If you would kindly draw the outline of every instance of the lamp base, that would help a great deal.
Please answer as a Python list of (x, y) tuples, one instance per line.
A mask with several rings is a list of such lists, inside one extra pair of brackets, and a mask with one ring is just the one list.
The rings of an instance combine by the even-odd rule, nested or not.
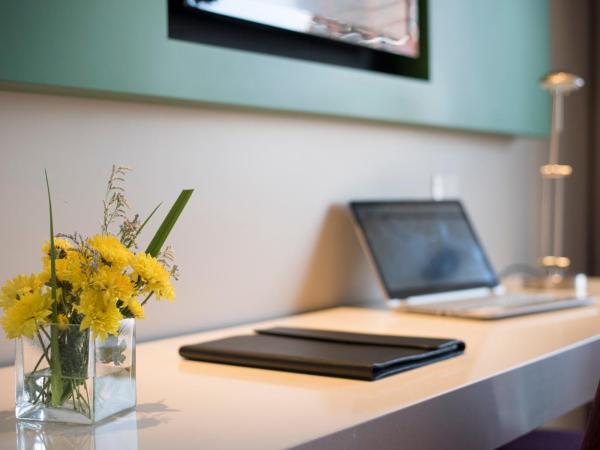
[(551, 274), (546, 276), (536, 277), (528, 277), (522, 280), (522, 286), (527, 289), (532, 289), (545, 291), (556, 290), (570, 290), (574, 291), (577, 297), (585, 297), (587, 294), (587, 278), (586, 274), (581, 273), (573, 276), (566, 276), (555, 274)]

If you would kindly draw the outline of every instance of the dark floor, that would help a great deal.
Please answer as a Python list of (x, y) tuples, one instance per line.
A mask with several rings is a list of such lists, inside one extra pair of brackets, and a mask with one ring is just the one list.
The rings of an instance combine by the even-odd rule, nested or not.
[(499, 448), (498, 450), (580, 450), (583, 440), (583, 433), (578, 431), (554, 430), (536, 430), (511, 442), (508, 444)]

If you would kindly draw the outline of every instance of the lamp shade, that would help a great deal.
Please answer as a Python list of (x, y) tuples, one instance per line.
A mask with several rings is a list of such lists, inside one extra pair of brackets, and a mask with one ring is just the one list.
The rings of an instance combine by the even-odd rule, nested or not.
[(583, 78), (571, 73), (560, 71), (556, 72), (552, 72), (543, 77), (540, 81), (540, 85), (547, 90), (565, 93), (571, 92), (579, 89), (583, 87), (585, 83)]

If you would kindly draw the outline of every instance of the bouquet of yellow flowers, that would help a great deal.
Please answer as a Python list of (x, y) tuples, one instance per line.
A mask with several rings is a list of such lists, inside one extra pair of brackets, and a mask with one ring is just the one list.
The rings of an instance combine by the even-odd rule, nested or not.
[[(77, 343), (74, 335), (64, 331), (75, 327), (75, 331), (91, 330), (92, 338), (101, 341), (117, 336), (123, 319), (143, 319), (144, 306), (152, 297), (172, 301), (176, 296), (170, 279), (177, 279), (177, 266), (173, 264), (173, 255), (170, 247), (162, 248), (169, 233), (191, 195), (192, 190), (183, 190), (145, 251), (138, 251), (137, 238), (161, 205), (156, 207), (142, 223), (138, 215), (128, 216), (129, 207), (123, 188), (127, 168), (113, 166), (103, 204), (104, 213), (100, 233), (86, 238), (78, 233), (54, 235), (50, 190), (47, 178), (50, 219), (50, 238), (42, 247), (42, 271), (36, 274), (16, 276), (5, 283), (0, 292), (0, 305), (5, 312), (1, 320), (7, 337), (35, 339), (41, 344), (42, 352), (33, 372), (27, 375), (32, 392), (27, 393), (28, 401), (38, 400), (56, 407), (71, 399), (80, 412), (90, 413), (89, 401), (81, 398), (78, 389), (85, 379), (84, 374), (88, 358), (86, 343)], [(124, 350), (123, 345), (116, 345), (117, 350), (103, 356), (117, 365), (124, 357), (118, 353)], [(45, 361), (48, 379), (41, 383), (36, 381), (41, 375), (38, 369)], [(80, 382), (74, 376), (62, 376), (66, 366), (82, 376)], [(111, 228), (116, 228), (116, 232), (111, 234)]]

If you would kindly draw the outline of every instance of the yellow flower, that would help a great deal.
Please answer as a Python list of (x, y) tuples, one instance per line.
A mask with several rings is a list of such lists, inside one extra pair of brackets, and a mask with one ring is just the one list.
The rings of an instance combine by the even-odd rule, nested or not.
[(48, 271), (44, 270), (36, 275), (42, 285), (49, 285), (50, 281), (50, 277), (49, 270)]
[(153, 292), (158, 299), (164, 298), (170, 301), (175, 298), (175, 293), (172, 285), (169, 280), (170, 274), (158, 260), (148, 254), (142, 253), (138, 253), (131, 261), (131, 266), (133, 270), (133, 278), (136, 282), (140, 280), (144, 285), (142, 292), (148, 293)]
[(66, 315), (64, 314), (59, 314), (57, 319), (58, 327), (60, 330), (64, 330), (66, 329), (68, 324), (69, 324), (69, 321)]
[(118, 333), (119, 323), (123, 318), (122, 314), (116, 306), (116, 303), (108, 298), (105, 292), (89, 289), (82, 292), (77, 310), (84, 315), (83, 319), (80, 325), (80, 330), (91, 329), (95, 337), (99, 337), (101, 340), (105, 340), (108, 334), (115, 335)]
[(93, 249), (97, 250), (104, 261), (110, 264), (113, 268), (122, 269), (128, 264), (133, 254), (113, 235), (97, 235), (87, 239), (88, 243)]
[[(68, 240), (61, 238), (54, 238), (54, 245), (56, 253), (56, 260), (61, 259), (66, 257), (72, 247), (72, 246)], [(42, 259), (44, 263), (49, 262), (50, 252), (50, 240), (46, 240), (42, 247), (42, 251), (43, 255)]]
[[(65, 258), (57, 259), (55, 262), (56, 275), (58, 282), (68, 282), (77, 290), (87, 286), (88, 275), (86, 271), (87, 264), (80, 252), (73, 250), (67, 252)], [(44, 276), (48, 283), (50, 280), (50, 261), (48, 257), (44, 261)]]
[(5, 309), (5, 315), (2, 319), (2, 324), (8, 338), (11, 339), (21, 336), (25, 336), (32, 338), (38, 326), (47, 322), (48, 318), (51, 314), (51, 298), (47, 295), (43, 295), (38, 291), (25, 295), (12, 306)]
[(36, 275), (32, 274), (30, 275), (19, 275), (14, 278), (7, 281), (2, 288), (0, 292), (0, 307), (8, 307), (13, 305), (24, 296), (40, 290), (44, 284), (43, 278)]
[(132, 296), (134, 295), (134, 287), (131, 279), (120, 271), (107, 266), (101, 266), (91, 279), (91, 284), (94, 289), (105, 292), (108, 297), (109, 298), (115, 301), (120, 300), (127, 304)]
[(136, 319), (143, 319), (144, 317), (144, 310), (141, 304), (135, 299), (131, 299), (128, 304), (127, 307), (132, 316)]
[[(64, 265), (62, 261), (72, 252), (68, 250), (73, 248), (70, 242), (65, 239), (59, 238), (54, 238), (54, 246), (56, 258), (55, 261), (58, 275), (58, 270), (59, 266)], [(46, 241), (42, 247), (42, 263), (44, 266), (44, 268), (48, 267), (48, 273), (50, 270), (50, 241)]]

